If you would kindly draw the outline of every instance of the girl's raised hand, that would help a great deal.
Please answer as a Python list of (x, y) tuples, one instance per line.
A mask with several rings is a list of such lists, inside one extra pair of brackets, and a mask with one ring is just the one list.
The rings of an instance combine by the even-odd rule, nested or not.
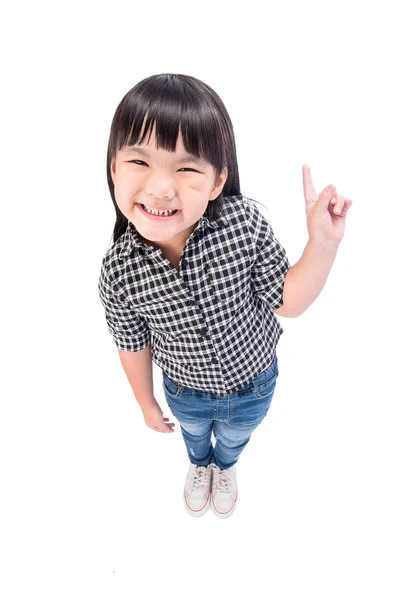
[(303, 176), (303, 187), (306, 204), (306, 208), (307, 226), (310, 240), (312, 240), (323, 245), (338, 245), (344, 236), (345, 222), (346, 216), (349, 209), (352, 204), (352, 200), (345, 198), (337, 193), (335, 186), (330, 185), (323, 189), (319, 195), (317, 193), (314, 187), (309, 166), (304, 164), (302, 168)]

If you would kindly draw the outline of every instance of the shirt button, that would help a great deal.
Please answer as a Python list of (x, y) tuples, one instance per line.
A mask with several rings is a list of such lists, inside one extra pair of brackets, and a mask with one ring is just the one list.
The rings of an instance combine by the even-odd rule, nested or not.
[(218, 364), (218, 362), (217, 358), (213, 357), (215, 358), (212, 358), (211, 363), (214, 364)]
[(182, 259), (181, 264), (182, 266), (186, 266), (188, 262), (186, 259)]
[(203, 328), (200, 332), (201, 337), (202, 336), (206, 336), (208, 331), (207, 328)]

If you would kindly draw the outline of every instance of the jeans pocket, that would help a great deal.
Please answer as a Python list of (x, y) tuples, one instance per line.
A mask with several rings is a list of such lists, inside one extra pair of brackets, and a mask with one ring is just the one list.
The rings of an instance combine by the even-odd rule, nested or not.
[(256, 397), (261, 398), (266, 398), (271, 395), (271, 399), (275, 388), (277, 378), (279, 374), (278, 365), (277, 355), (275, 355), (274, 359), (267, 369), (261, 373), (256, 379), (254, 383), (254, 393)]
[(181, 396), (184, 386), (167, 376), (163, 370), (162, 374), (163, 378), (163, 386), (167, 401), (168, 403), (168, 395), (174, 398), (178, 398)]

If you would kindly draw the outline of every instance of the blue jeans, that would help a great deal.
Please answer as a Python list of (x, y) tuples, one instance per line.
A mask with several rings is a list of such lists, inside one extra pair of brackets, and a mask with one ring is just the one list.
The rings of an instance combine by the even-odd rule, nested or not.
[[(270, 406), (275, 389), (276, 381), (279, 373), (277, 354), (269, 367), (243, 388), (226, 396), (221, 396), (202, 390), (186, 387), (170, 378), (162, 371), (164, 392), (167, 403), (172, 413), (179, 422), (190, 461), (194, 464), (206, 466), (213, 462), (221, 469), (227, 469), (234, 465), (250, 439), (252, 433), (265, 417)], [(211, 438), (213, 432), (217, 443), (214, 449)]]

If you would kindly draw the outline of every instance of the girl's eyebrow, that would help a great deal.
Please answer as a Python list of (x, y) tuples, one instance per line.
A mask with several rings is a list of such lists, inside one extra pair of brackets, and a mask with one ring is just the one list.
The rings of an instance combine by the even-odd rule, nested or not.
[[(182, 157), (179, 157), (175, 160), (178, 162), (189, 162), (206, 163), (205, 160), (190, 153)], [(137, 146), (127, 146), (123, 148), (122, 147), (121, 151), (126, 153), (134, 151), (147, 157), (152, 156), (145, 150)]]

